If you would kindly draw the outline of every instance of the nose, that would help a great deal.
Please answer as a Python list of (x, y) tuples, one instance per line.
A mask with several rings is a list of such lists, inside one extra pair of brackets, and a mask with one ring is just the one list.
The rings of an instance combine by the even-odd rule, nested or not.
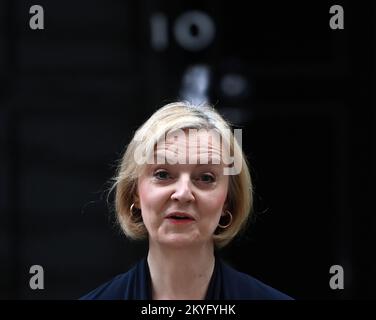
[(195, 200), (195, 198), (192, 192), (192, 187), (190, 179), (190, 177), (185, 175), (182, 175), (178, 180), (175, 185), (175, 189), (171, 196), (172, 201), (173, 200), (177, 200), (183, 202), (190, 202)]

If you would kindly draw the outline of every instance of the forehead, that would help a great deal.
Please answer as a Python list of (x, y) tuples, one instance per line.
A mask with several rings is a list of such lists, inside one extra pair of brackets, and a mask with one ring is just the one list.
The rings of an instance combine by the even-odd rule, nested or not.
[(221, 164), (224, 156), (224, 149), (221, 143), (221, 136), (217, 131), (213, 130), (199, 129), (201, 130), (191, 129), (186, 129), (169, 133), (162, 139), (158, 142), (154, 149), (155, 156), (159, 161), (168, 160), (172, 160), (173, 163), (205, 164), (210, 163), (217, 164)]

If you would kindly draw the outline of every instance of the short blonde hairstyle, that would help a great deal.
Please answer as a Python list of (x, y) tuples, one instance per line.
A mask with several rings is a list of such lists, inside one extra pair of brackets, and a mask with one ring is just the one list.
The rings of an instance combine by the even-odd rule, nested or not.
[(115, 208), (118, 222), (126, 236), (132, 239), (143, 239), (147, 237), (148, 233), (141, 216), (140, 210), (136, 213), (130, 211), (130, 207), (135, 201), (138, 178), (145, 166), (137, 163), (134, 157), (136, 149), (141, 147), (149, 154), (154, 152), (155, 143), (167, 133), (180, 129), (213, 129), (224, 135), (226, 131), (230, 131), (231, 136), (230, 143), (230, 152), (241, 156), (241, 169), (239, 174), (229, 176), (229, 183), (226, 209), (232, 213), (233, 218), (230, 226), (224, 229), (218, 227), (213, 235), (214, 243), (218, 249), (229, 243), (240, 231), (244, 230), (252, 210), (253, 198), (252, 182), (246, 158), (238, 142), (234, 137), (229, 123), (211, 106), (207, 104), (198, 106), (193, 105), (187, 102), (175, 102), (166, 105), (159, 109), (136, 131), (123, 156), (111, 189), (116, 189), (115, 198)]

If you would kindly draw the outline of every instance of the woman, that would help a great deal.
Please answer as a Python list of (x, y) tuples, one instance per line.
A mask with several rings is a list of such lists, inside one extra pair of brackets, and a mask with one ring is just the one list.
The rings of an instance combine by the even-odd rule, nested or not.
[(148, 238), (149, 248), (147, 256), (136, 264), (127, 273), (120, 275), (86, 295), (81, 299), (146, 299), (150, 300), (171, 299), (199, 300), (206, 299), (290, 299), (290, 297), (264, 284), (250, 276), (235, 270), (223, 262), (218, 256), (215, 250), (228, 244), (246, 225), (252, 206), (252, 184), (245, 157), (227, 122), (210, 106), (196, 106), (183, 102), (175, 102), (167, 105), (158, 110), (137, 130), (124, 155), (113, 186), (116, 190), (116, 211), (118, 220), (126, 236), (135, 239)]

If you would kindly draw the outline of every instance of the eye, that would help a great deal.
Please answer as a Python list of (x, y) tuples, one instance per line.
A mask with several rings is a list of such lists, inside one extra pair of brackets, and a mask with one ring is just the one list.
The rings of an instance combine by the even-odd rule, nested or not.
[(159, 180), (167, 180), (165, 179), (169, 178), (169, 173), (165, 170), (156, 170), (158, 171), (154, 172), (153, 176)]
[(211, 183), (215, 182), (215, 176), (211, 175), (213, 174), (206, 173), (204, 174), (203, 174), (200, 176), (201, 180), (202, 181), (206, 183)]

